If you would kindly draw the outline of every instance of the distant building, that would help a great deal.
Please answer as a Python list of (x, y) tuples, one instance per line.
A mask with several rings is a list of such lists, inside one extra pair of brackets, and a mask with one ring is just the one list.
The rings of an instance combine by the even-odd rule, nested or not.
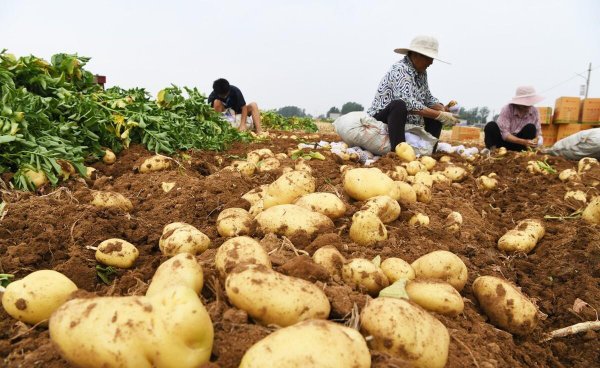
[(334, 113), (330, 112), (329, 114), (328, 112), (328, 118), (331, 119), (336, 119), (340, 117), (341, 115), (341, 113)]

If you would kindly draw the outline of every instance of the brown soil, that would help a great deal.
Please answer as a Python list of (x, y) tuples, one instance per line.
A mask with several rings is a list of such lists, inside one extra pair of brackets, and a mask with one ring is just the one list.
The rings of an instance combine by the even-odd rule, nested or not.
[[(574, 211), (563, 200), (566, 185), (553, 176), (531, 175), (524, 169), (529, 158), (509, 153), (505, 158), (481, 160), (475, 163), (474, 176), (497, 172), (501, 189), (490, 193), (479, 191), (472, 176), (460, 184), (435, 186), (431, 203), (403, 207), (401, 217), (388, 225), (389, 239), (369, 248), (353, 244), (348, 237), (351, 214), (363, 205), (344, 195), (339, 166), (329, 153), (325, 161), (310, 161), (319, 191), (339, 193), (350, 208), (345, 216), (335, 221), (336, 230), (314, 240), (303, 238), (293, 240), (296, 248), (311, 253), (322, 245), (333, 244), (347, 257), (400, 257), (409, 262), (433, 250), (449, 250), (459, 255), (468, 267), (470, 279), (462, 292), (466, 302), (464, 313), (454, 318), (436, 315), (447, 327), (452, 337), (447, 367), (591, 367), (600, 365), (600, 342), (597, 332), (589, 332), (540, 343), (543, 333), (597, 317), (589, 306), (576, 313), (571, 308), (578, 297), (600, 310), (600, 227), (587, 224), (580, 219), (545, 220), (546, 234), (531, 254), (508, 255), (496, 249), (497, 239), (521, 219), (568, 215)], [(3, 191), (7, 212), (0, 222), (0, 273), (9, 273), (21, 278), (34, 270), (53, 269), (62, 272), (78, 285), (78, 297), (94, 295), (139, 295), (144, 293), (155, 270), (166, 259), (157, 247), (164, 225), (176, 221), (191, 223), (212, 239), (211, 248), (199, 257), (205, 272), (205, 285), (201, 296), (211, 316), (215, 331), (213, 354), (208, 367), (237, 367), (245, 351), (273, 329), (253, 323), (251, 318), (228, 303), (214, 264), (215, 249), (225, 241), (216, 231), (215, 222), (220, 210), (231, 207), (249, 207), (240, 196), (261, 184), (271, 183), (282, 171), (260, 173), (248, 179), (235, 172), (216, 172), (251, 149), (267, 147), (278, 153), (296, 146), (296, 141), (279, 139), (250, 145), (237, 144), (225, 153), (195, 152), (173, 157), (180, 163), (167, 171), (139, 175), (134, 168), (152, 154), (138, 146), (123, 152), (115, 165), (95, 164), (101, 176), (94, 181), (73, 180), (56, 189), (34, 194)], [(529, 336), (514, 336), (491, 325), (473, 295), (471, 288), (474, 279), (481, 275), (493, 275), (506, 278), (520, 287), (547, 316)], [(42, 326), (30, 327), (11, 318), (0, 309), (0, 360), (5, 367), (68, 367), (50, 340), (47, 328)], [(274, 268), (280, 272), (323, 284), (332, 306), (331, 319), (348, 320), (354, 303), (361, 309), (369, 297), (332, 279), (308, 257), (296, 255), (291, 247), (282, 246), (282, 240), (268, 234), (261, 242), (270, 250)], [(133, 268), (118, 271), (110, 285), (104, 284), (96, 275), (93, 246), (109, 238), (122, 238), (138, 247), (140, 255)], [(129, 198), (135, 206), (131, 212), (95, 208), (89, 204), (89, 189), (117, 191)], [(465, 220), (460, 233), (453, 235), (443, 231), (444, 219), (450, 211), (459, 211)], [(399, 359), (372, 350), (373, 367), (409, 367)], [(427, 213), (432, 221), (429, 228), (407, 227), (407, 221), (416, 210)], [(547, 161), (559, 170), (577, 165), (561, 158), (551, 158)], [(386, 171), (399, 163), (390, 155), (375, 164)], [(175, 187), (167, 193), (162, 188), (162, 182), (176, 182)], [(600, 168), (585, 178), (600, 177)], [(453, 157), (456, 164), (467, 165), (460, 157)], [(599, 192), (587, 186), (590, 196)]]

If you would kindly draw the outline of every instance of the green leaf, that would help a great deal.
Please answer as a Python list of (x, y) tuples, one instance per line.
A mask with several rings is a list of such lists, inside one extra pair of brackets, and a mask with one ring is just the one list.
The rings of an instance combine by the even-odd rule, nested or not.
[(14, 278), (14, 275), (10, 274), (0, 274), (0, 286), (4, 287), (4, 288), (8, 286), (8, 284), (10, 284)]

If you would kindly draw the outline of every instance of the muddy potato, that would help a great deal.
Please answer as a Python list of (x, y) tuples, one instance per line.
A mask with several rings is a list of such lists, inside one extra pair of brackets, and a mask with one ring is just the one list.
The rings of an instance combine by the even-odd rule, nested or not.
[(597, 159), (595, 158), (587, 157), (583, 157), (585, 158), (580, 159), (578, 163), (578, 173), (580, 174), (584, 172), (588, 171), (594, 167), (598, 167), (599, 163)]
[(240, 364), (239, 368), (261, 368), (268, 367), (291, 368), (325, 367), (332, 368), (369, 368), (371, 364), (371, 356), (364, 337), (356, 330), (333, 322), (320, 320), (309, 320), (275, 331), (253, 345), (244, 355)]
[(591, 224), (600, 224), (600, 196), (593, 198), (583, 211), (582, 215), (582, 219)]
[(242, 208), (227, 208), (219, 213), (216, 222), (218, 233), (224, 237), (228, 237), (251, 234), (254, 220), (253, 219), (249, 212)]
[(454, 234), (452, 233), (456, 233), (461, 230), (460, 229), (462, 225), (463, 221), (462, 215), (458, 212), (453, 211), (447, 216), (446, 221), (444, 224), (444, 229), (448, 232)]
[(209, 361), (213, 342), (213, 327), (209, 315), (195, 291), (185, 286), (178, 286), (169, 288), (151, 297), (142, 296), (100, 297), (84, 299), (74, 299), (62, 305), (51, 317), (49, 327), (50, 337), (62, 356), (74, 366), (85, 367), (189, 368), (197, 367)]
[(236, 160), (231, 163), (231, 168), (232, 166), (233, 170), (239, 172), (242, 176), (249, 177), (253, 175), (256, 170), (256, 164), (246, 161)]
[(491, 177), (484, 175), (483, 175), (476, 179), (476, 181), (477, 187), (482, 190), (493, 190), (497, 188), (498, 182), (496, 178)]
[(578, 172), (573, 169), (565, 169), (559, 173), (559, 180), (563, 181), (563, 182), (576, 180), (580, 179), (579, 178)]
[(273, 233), (277, 235), (283, 235), (290, 237), (301, 234), (305, 234), (311, 237), (317, 233), (334, 228), (334, 224), (330, 218), (320, 213), (311, 211), (299, 206), (290, 204), (278, 205), (266, 209), (257, 215), (255, 218), (257, 225), (257, 229), (261, 234)]
[(157, 268), (146, 293), (146, 296), (153, 296), (158, 294), (169, 288), (179, 286), (184, 286), (194, 290), (198, 295), (202, 289), (204, 280), (203, 270), (201, 265), (191, 253), (179, 253), (163, 263)]
[(412, 185), (415, 192), (417, 196), (417, 200), (418, 202), (427, 203), (431, 202), (432, 198), (432, 196), (431, 189), (427, 186), (423, 184), (419, 183), (416, 183)]
[(272, 268), (271, 262), (266, 251), (260, 243), (252, 238), (245, 236), (240, 236), (228, 240), (219, 247), (215, 256), (215, 265), (220, 276), (224, 278), (237, 266), (243, 264), (258, 264), (263, 265), (268, 268)]
[(116, 156), (113, 151), (109, 149), (105, 149), (104, 152), (103, 158), (102, 159), (105, 164), (114, 164), (116, 161)]
[(281, 161), (282, 160), (284, 160), (288, 158), (287, 154), (283, 153), (277, 153), (276, 155), (275, 153), (275, 158), (276, 158)]
[(430, 221), (429, 217), (425, 214), (419, 213), (415, 213), (409, 220), (408, 224), (412, 226), (417, 226), (415, 227), (421, 226), (425, 227), (429, 226)]
[(416, 203), (417, 201), (417, 195), (415, 191), (411, 185), (405, 182), (399, 181), (394, 181), (392, 189), (388, 194), (392, 199), (397, 200), (400, 204), (404, 206)]
[(133, 205), (130, 200), (121, 194), (116, 192), (92, 191), (92, 198), (91, 205), (101, 208), (113, 208), (120, 209), (124, 211), (129, 211), (133, 209)]
[(372, 212), (378, 216), (380, 220), (384, 223), (388, 223), (394, 221), (399, 217), (401, 210), (400, 206), (397, 201), (388, 196), (378, 196), (370, 199), (361, 207), (360, 211), (367, 211)]
[(98, 172), (95, 168), (91, 167), (86, 167), (86, 178), (88, 178), (94, 180), (98, 177)]
[(265, 194), (263, 198), (264, 208), (267, 209), (277, 205), (290, 204), (300, 197), (306, 194), (313, 193), (315, 190), (316, 183), (314, 178), (308, 173), (301, 171), (292, 171), (284, 174), (268, 186)]
[(408, 173), (405, 167), (401, 166), (395, 166), (395, 169), (394, 169), (398, 177), (398, 179), (394, 179), (394, 180), (401, 181), (405, 180), (408, 175)]
[(280, 162), (277, 158), (273, 157), (269, 157), (262, 160), (257, 163), (256, 166), (259, 172), (267, 172), (275, 170), (279, 168), (280, 166)]
[(225, 284), (226, 294), (232, 304), (238, 308), (245, 311), (255, 320), (265, 325), (274, 324), (283, 327), (289, 326), (301, 321), (309, 319), (327, 319), (330, 312), (330, 305), (327, 297), (321, 288), (311, 282), (301, 279), (284, 275), (274, 271), (262, 265), (245, 264), (237, 267), (228, 275)]
[(431, 252), (420, 257), (411, 264), (415, 272), (417, 278), (427, 278), (438, 279), (447, 282), (460, 292), (466, 283), (468, 278), (468, 273), (466, 265), (458, 256), (451, 252), (443, 250), (440, 250)]
[(264, 210), (264, 200), (262, 199), (260, 199), (250, 207), (249, 211), (248, 211), (250, 215), (252, 218), (256, 218), (256, 216)]
[(159, 241), (159, 248), (164, 255), (173, 256), (179, 253), (189, 253), (193, 255), (202, 253), (207, 249), (210, 244), (210, 239), (203, 233), (190, 224), (180, 222), (176, 222), (165, 226), (161, 237)]
[(520, 252), (529, 253), (534, 249), (537, 243), (545, 234), (545, 229), (541, 220), (534, 219), (526, 219), (519, 222), (515, 228), (510, 230), (501, 237), (498, 241), (498, 248), (501, 250), (511, 252)]
[(496, 152), (497, 156), (505, 156), (507, 153), (507, 149), (504, 147), (500, 147)]
[(390, 257), (392, 258), (387, 258), (381, 263), (380, 267), (388, 279), (390, 284), (392, 284), (400, 279), (406, 279), (411, 280), (415, 278), (415, 272), (410, 264), (400, 258)]
[(583, 207), (587, 202), (587, 197), (586, 193), (580, 190), (572, 190), (574, 191), (569, 191), (565, 193), (564, 200), (571, 204), (575, 205), (578, 209)]
[(46, 175), (43, 171), (39, 171), (27, 169), (23, 171), (23, 175), (36, 187), (34, 188), (38, 188), (48, 183), (48, 179)]
[(146, 173), (165, 170), (171, 168), (171, 160), (169, 157), (161, 155), (155, 155), (143, 161), (139, 168), (139, 173)]
[(431, 157), (429, 156), (422, 156), (420, 159), (420, 161), (426, 168), (429, 171), (433, 170), (433, 169), (437, 163), (437, 161)]
[(257, 164), (262, 160), (275, 157), (275, 156), (271, 150), (266, 148), (262, 148), (264, 149), (259, 149), (251, 151), (247, 154), (247, 156), (246, 160), (251, 163), (256, 164)]
[(482, 308), (493, 324), (514, 334), (523, 335), (529, 334), (536, 327), (539, 320), (537, 307), (526, 296), (508, 281), (492, 276), (481, 276), (476, 279), (473, 284), (473, 291)]
[(96, 260), (101, 263), (110, 266), (126, 269), (132, 267), (139, 255), (138, 249), (132, 244), (122, 239), (112, 238), (113, 239), (108, 239), (100, 243), (97, 248), (95, 255)]
[(363, 201), (379, 195), (388, 195), (392, 190), (394, 185), (394, 181), (377, 168), (357, 168), (346, 171), (343, 176), (343, 186), (345, 191), (351, 198)]
[(302, 158), (299, 158), (296, 162), (294, 166), (294, 170), (308, 172), (306, 173), (312, 174), (313, 169), (312, 168), (307, 162), (307, 161)]
[(443, 172), (443, 174), (453, 181), (454, 182), (460, 182), (464, 180), (468, 175), (467, 171), (463, 168), (458, 166), (447, 166)]
[(360, 315), (361, 331), (363, 335), (372, 337), (368, 344), (371, 349), (389, 354), (406, 360), (416, 368), (443, 368), (447, 362), (450, 336), (445, 326), (437, 319), (420, 307), (406, 300), (384, 297), (369, 300)]
[(437, 171), (431, 174), (431, 178), (432, 178), (434, 184), (451, 184), (452, 182), (453, 181), (441, 172)]
[(251, 206), (255, 204), (264, 197), (264, 195), (269, 184), (265, 184), (251, 190), (244, 194), (241, 198), (244, 199), (249, 202)]
[(425, 185), (430, 188), (433, 186), (433, 179), (431, 175), (427, 172), (419, 172), (415, 174), (414, 181), (415, 184), (421, 184)]
[(331, 277), (341, 281), (342, 269), (343, 265), (346, 261), (345, 257), (337, 250), (337, 248), (331, 245), (327, 245), (322, 247), (315, 251), (312, 257), (313, 261), (317, 264), (323, 266)]
[(449, 316), (455, 316), (461, 313), (464, 309), (464, 303), (462, 297), (452, 285), (442, 281), (434, 279), (417, 279), (409, 281), (406, 285), (405, 288), (410, 300), (427, 310)]
[(385, 226), (377, 215), (370, 211), (361, 210), (355, 213), (352, 218), (352, 223), (349, 232), (350, 239), (359, 245), (364, 246), (371, 246), (375, 244), (379, 241), (386, 240), (388, 236)]
[(405, 162), (410, 162), (415, 160), (416, 159), (416, 155), (413, 148), (407, 143), (403, 142), (398, 144), (395, 148), (395, 152), (396, 154), (400, 159), (401, 160)]
[(415, 160), (405, 164), (406, 170), (408, 174), (409, 175), (414, 176), (419, 172), (426, 172), (427, 170), (426, 166), (420, 162)]
[(342, 271), (342, 277), (344, 282), (348, 285), (364, 291), (373, 296), (377, 296), (378, 292), (389, 285), (388, 279), (380, 267), (379, 267), (369, 260), (360, 258), (355, 258), (343, 264)]
[(79, 288), (68, 278), (59, 272), (51, 270), (40, 270), (31, 273), (20, 280), (14, 281), (7, 286), (2, 296), (2, 304), (6, 312), (12, 317), (20, 321), (30, 324), (36, 324), (49, 319), (52, 313), (68, 300), (69, 296)]
[(332, 219), (335, 219), (343, 216), (346, 211), (346, 206), (343, 201), (334, 194), (322, 192), (312, 193), (304, 195), (294, 202), (294, 204), (309, 210), (323, 214)]

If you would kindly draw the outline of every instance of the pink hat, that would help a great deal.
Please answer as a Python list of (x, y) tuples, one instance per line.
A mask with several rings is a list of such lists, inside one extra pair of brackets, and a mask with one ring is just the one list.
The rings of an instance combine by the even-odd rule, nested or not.
[(544, 97), (537, 95), (534, 86), (521, 86), (516, 89), (516, 94), (509, 103), (514, 104), (526, 106), (532, 106), (544, 99)]

